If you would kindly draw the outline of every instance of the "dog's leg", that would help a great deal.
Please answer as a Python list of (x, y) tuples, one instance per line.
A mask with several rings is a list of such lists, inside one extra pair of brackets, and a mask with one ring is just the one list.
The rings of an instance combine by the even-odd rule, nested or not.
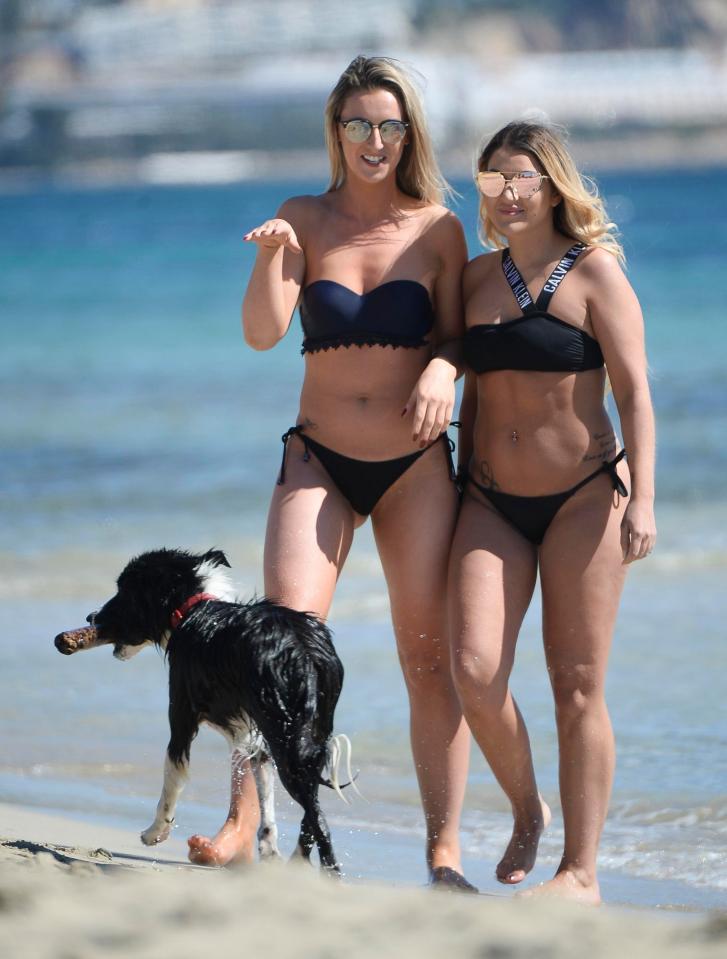
[(279, 766), (282, 783), (293, 799), (301, 805), (304, 811), (297, 846), (291, 858), (301, 858), (309, 861), (313, 845), (317, 846), (321, 865), (326, 872), (333, 874), (340, 874), (340, 868), (335, 857), (328, 825), (319, 803), (318, 794), (320, 769), (312, 771), (316, 779), (311, 779), (311, 770), (301, 767), (298, 776)]
[(178, 764), (172, 761), (167, 753), (165, 760), (163, 786), (154, 821), (151, 826), (141, 833), (141, 840), (146, 845), (154, 845), (162, 842), (168, 838), (173, 823), (177, 801), (186, 781), (188, 774), (188, 764), (183, 761)]
[(314, 793), (310, 798), (306, 812), (318, 849), (321, 865), (327, 873), (340, 876), (340, 867), (336, 860), (332, 844), (330, 832), (326, 819), (320, 807), (317, 795)]
[(296, 729), (288, 730), (288, 743), (277, 741), (268, 734), (266, 740), (271, 749), (282, 784), (293, 799), (302, 807), (304, 814), (302, 819), (298, 841), (293, 857), (309, 860), (313, 845), (317, 846), (322, 867), (328, 872), (340, 874), (340, 868), (337, 864), (326, 819), (320, 807), (318, 793), (322, 774), (328, 755), (328, 741), (316, 742), (309, 723)]
[(332, 844), (329, 828), (315, 792), (294, 798), (304, 807), (304, 813), (297, 845), (291, 858), (300, 858), (309, 861), (313, 845), (317, 845), (321, 866), (325, 872), (332, 875), (340, 875), (340, 867), (336, 860)]
[(261, 751), (251, 762), (257, 788), (261, 817), (258, 833), (258, 850), (261, 861), (281, 858), (277, 843), (278, 833), (275, 816), (274, 795), (274, 774), (271, 759), (267, 753)]
[(291, 860), (299, 859), (309, 862), (312, 850), (315, 844), (315, 840), (307, 812), (303, 817), (296, 846), (291, 856)]

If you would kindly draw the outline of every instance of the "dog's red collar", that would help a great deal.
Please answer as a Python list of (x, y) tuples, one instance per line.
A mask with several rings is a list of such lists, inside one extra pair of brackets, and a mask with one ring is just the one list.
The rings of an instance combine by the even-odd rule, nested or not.
[(198, 593), (190, 597), (172, 612), (170, 619), (172, 629), (176, 629), (181, 623), (187, 614), (194, 606), (203, 601), (210, 600), (216, 600), (219, 598), (212, 594), (206, 593)]

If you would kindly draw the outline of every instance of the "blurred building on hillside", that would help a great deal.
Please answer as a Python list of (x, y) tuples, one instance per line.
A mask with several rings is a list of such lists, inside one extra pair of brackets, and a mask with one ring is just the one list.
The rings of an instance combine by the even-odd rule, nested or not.
[[(630, 162), (639, 149), (652, 162), (672, 162), (685, 152), (698, 159), (727, 159), (727, 17), (706, 20), (707, 0), (685, 0), (677, 7), (686, 42), (669, 48), (634, 46), (627, 20), (621, 49), (568, 50), (573, 34), (593, 35), (594, 6), (569, 4), (568, 31), (562, 29), (563, 4), (558, 0), (514, 6), (491, 0), (369, 0), (365, 5), (319, 0), (0, 0), (0, 168), (81, 169), (110, 177), (132, 173), (151, 178), (232, 179), (291, 168), (303, 172), (323, 166), (322, 108), (336, 77), (357, 52), (383, 53), (414, 65), (420, 75), (433, 131), (447, 166), (466, 167), (476, 142), (500, 123), (530, 112), (567, 125), (584, 150), (590, 142), (600, 163)], [(654, 5), (622, 0), (621, 7), (643, 11)], [(614, 0), (597, 5), (605, 16)], [(623, 150), (602, 150), (608, 144), (623, 144)]]

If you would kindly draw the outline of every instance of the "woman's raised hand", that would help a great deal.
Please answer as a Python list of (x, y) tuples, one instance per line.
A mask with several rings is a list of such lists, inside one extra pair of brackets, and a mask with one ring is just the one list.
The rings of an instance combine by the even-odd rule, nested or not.
[(244, 235), (243, 240), (256, 243), (262, 247), (273, 249), (284, 247), (295, 253), (303, 252), (293, 228), (290, 223), (283, 219), (273, 218), (265, 222)]

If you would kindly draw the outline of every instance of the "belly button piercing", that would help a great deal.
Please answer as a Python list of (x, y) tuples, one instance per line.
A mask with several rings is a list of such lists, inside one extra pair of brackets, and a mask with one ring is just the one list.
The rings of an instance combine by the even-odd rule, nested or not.
[(517, 443), (519, 438), (518, 434), (516, 430), (512, 430), (511, 438), (513, 443)]

